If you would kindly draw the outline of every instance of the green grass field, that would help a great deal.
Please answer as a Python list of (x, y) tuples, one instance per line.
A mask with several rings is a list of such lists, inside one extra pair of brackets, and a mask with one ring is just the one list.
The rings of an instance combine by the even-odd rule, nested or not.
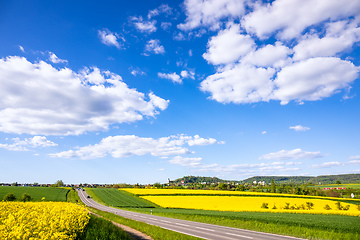
[(0, 186), (0, 201), (2, 200), (7, 193), (13, 193), (16, 197), (18, 199), (25, 193), (29, 194), (31, 197), (33, 202), (34, 201), (41, 201), (43, 197), (45, 197), (45, 201), (67, 201), (67, 194), (69, 191), (69, 189), (60, 188), (48, 187), (30, 187), (8, 186)]
[(360, 189), (360, 184), (339, 184), (341, 185), (335, 184), (330, 184), (326, 185), (322, 185), (308, 186), (310, 187), (323, 189), (324, 188), (347, 188)]
[[(153, 208), (156, 206), (150, 202), (147, 201), (136, 197), (133, 197), (131, 194), (124, 191), (120, 191), (116, 189), (99, 188), (95, 188), (90, 191), (87, 188), (86, 190), (91, 197), (91, 191), (104, 203), (109, 206), (119, 207), (126, 208)], [(93, 199), (96, 200), (96, 198)]]

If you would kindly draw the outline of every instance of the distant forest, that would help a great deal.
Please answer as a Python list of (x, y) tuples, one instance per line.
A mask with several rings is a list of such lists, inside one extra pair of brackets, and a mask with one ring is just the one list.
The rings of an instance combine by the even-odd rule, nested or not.
[(260, 182), (258, 181), (263, 181), (269, 184), (272, 178), (276, 184), (291, 184), (289, 183), (298, 184), (334, 184), (341, 181), (341, 184), (354, 183), (360, 183), (360, 174), (344, 174), (342, 175), (327, 175), (314, 177), (308, 176), (257, 176), (246, 179), (242, 181), (234, 180), (226, 180), (215, 177), (190, 176), (185, 176), (181, 178), (177, 179), (172, 182), (175, 184), (181, 184), (181, 181), (184, 181), (184, 184), (199, 184), (204, 183), (208, 184), (215, 183), (225, 183), (229, 182), (234, 183), (247, 183), (251, 184), (255, 181)]

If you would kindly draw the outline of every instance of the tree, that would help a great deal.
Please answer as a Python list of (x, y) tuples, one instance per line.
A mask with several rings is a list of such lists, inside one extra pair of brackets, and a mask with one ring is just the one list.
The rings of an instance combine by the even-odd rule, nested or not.
[(271, 191), (272, 193), (276, 193), (276, 188), (275, 183), (273, 179), (271, 179)]
[(227, 190), (227, 186), (228, 188), (227, 184), (223, 183), (221, 183), (216, 187), (220, 190)]
[(29, 201), (31, 200), (31, 196), (29, 194), (25, 193), (20, 197), (20, 199), (19, 200), (24, 202)]
[(4, 196), (3, 200), (6, 201), (15, 201), (16, 199), (15, 195), (12, 193), (8, 193)]
[(56, 187), (60, 187), (64, 186), (64, 184), (62, 180), (58, 180), (55, 184)]
[(245, 186), (240, 184), (240, 185), (237, 186), (235, 190), (238, 191), (245, 191), (246, 190)]
[(340, 185), (342, 183), (338, 180), (337, 179), (336, 184)]

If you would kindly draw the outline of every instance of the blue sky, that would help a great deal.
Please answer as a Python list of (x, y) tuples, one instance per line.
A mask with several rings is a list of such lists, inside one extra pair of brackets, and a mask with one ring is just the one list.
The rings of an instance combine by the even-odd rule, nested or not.
[(215, 176), (225, 179), (241, 180), (249, 177), (263, 175), (294, 175), (311, 176), (354, 173), (360, 173), (360, 104), (359, 56), (360, 52), (360, 2), (351, 0), (286, 0), (264, 1), (238, 0), (187, 0), (183, 1), (0, 1), (0, 182), (28, 182), (51, 183), (61, 179), (66, 183), (155, 183), (188, 175)]

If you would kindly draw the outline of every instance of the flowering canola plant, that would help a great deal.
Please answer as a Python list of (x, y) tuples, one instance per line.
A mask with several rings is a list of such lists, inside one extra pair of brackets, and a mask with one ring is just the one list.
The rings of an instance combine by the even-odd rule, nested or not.
[[(279, 212), (309, 213), (314, 214), (336, 214), (356, 216), (360, 216), (360, 212), (355, 204), (348, 204), (340, 203), (343, 205), (350, 205), (350, 207), (347, 211), (336, 209), (336, 201), (321, 199), (289, 198), (291, 197), (262, 197), (240, 196), (213, 196), (209, 195), (205, 196), (165, 196), (143, 196), (141, 197), (165, 208), (176, 208), (199, 209), (206, 210), (229, 211)], [(304, 206), (306, 209), (295, 210), (285, 209), (287, 203), (291, 206), (295, 206), (297, 207)], [(263, 203), (268, 203), (268, 209), (261, 208)], [(313, 203), (313, 206), (307, 210), (307, 202)], [(326, 205), (330, 206), (331, 210), (325, 210)]]
[(71, 240), (76, 238), (78, 232), (83, 232), (90, 218), (89, 214), (86, 209), (73, 203), (59, 202), (0, 202), (0, 239), (63, 239), (67, 239)]

